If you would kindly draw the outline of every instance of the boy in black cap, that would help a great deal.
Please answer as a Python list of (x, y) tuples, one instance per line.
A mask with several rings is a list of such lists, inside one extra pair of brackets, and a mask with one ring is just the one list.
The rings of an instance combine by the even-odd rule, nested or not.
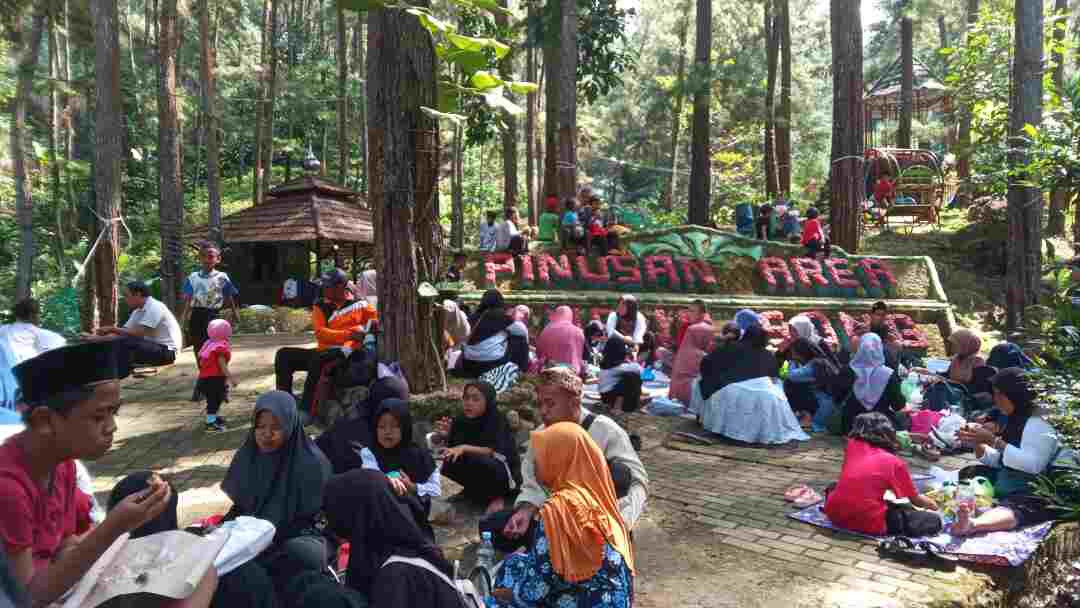
[(69, 591), (119, 536), (141, 526), (161, 513), (170, 501), (169, 485), (158, 479), (146, 490), (121, 501), (96, 528), (90, 529), (89, 498), (76, 487), (75, 459), (97, 460), (110, 449), (116, 429), (115, 417), (121, 400), (118, 380), (128, 375), (128, 363), (118, 342), (82, 343), (52, 350), (24, 362), (13, 369), (21, 387), (26, 429), (0, 444), (0, 539), (17, 581), (25, 587), (33, 605), (48, 605)]

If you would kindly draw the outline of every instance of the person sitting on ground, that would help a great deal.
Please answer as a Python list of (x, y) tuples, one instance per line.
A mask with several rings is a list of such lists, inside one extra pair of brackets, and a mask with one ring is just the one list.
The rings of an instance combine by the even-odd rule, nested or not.
[(568, 306), (560, 306), (551, 314), (549, 322), (541, 332), (537, 339), (536, 348), (537, 357), (546, 365), (565, 365), (581, 375), (585, 372), (583, 355), (586, 348), (585, 336), (582, 330), (573, 323), (573, 310)]
[(808, 316), (799, 314), (788, 321), (790, 342), (779, 347), (777, 353), (778, 363), (782, 364), (791, 357), (790, 347), (799, 337), (807, 340), (835, 365), (839, 367), (839, 361), (836, 355), (818, 332), (813, 320)]
[(805, 247), (807, 256), (816, 259), (819, 254), (823, 254), (827, 259), (830, 255), (830, 245), (828, 240), (825, 236), (819, 217), (819, 211), (814, 207), (810, 207), (807, 212), (800, 243)]
[(587, 364), (598, 365), (599, 361), (602, 356), (604, 342), (606, 341), (606, 333), (605, 324), (597, 319), (592, 319), (584, 328), (585, 339), (586, 339), (583, 355)]
[(539, 216), (538, 225), (538, 233), (537, 240), (544, 242), (555, 242), (558, 238), (561, 219), (558, 212), (559, 208), (558, 197), (553, 194), (549, 194), (545, 199), (544, 206), (544, 212)]
[[(315, 580), (302, 596), (294, 599), (296, 606), (339, 606), (383, 608), (461, 608), (462, 601), (457, 589), (449, 579), (454, 576), (454, 570), (437, 545), (421, 531), (407, 509), (396, 498), (384, 475), (376, 471), (355, 470), (329, 479), (325, 492), (325, 513), (329, 531), (350, 543), (350, 548), (346, 576), (346, 588), (325, 578)], [(360, 599), (350, 601), (354, 594)]]
[(324, 365), (344, 356), (343, 347), (352, 350), (363, 348), (365, 338), (377, 317), (376, 309), (364, 300), (354, 301), (347, 289), (348, 276), (342, 269), (335, 269), (324, 274), (321, 280), (324, 298), (312, 307), (311, 318), (317, 344), (315, 349), (284, 347), (277, 350), (274, 361), (276, 389), (292, 394), (293, 376), (298, 370), (307, 372), (300, 404), (305, 424), (309, 422), (312, 403)]
[(445, 357), (448, 369), (453, 369), (456, 365), (462, 349), (471, 331), (471, 327), (468, 316), (456, 301), (447, 299), (442, 302), (443, 318), (443, 327), (444, 331), (443, 342)]
[(680, 327), (677, 334), (676, 343), (676, 350), (682, 346), (688, 328), (695, 324), (704, 323), (712, 324), (712, 319), (708, 311), (706, 303), (700, 299), (695, 299), (687, 309), (687, 322)]
[(378, 374), (386, 374), (371, 383), (366, 399), (354, 405), (356, 411), (354, 416), (340, 419), (329, 429), (321, 434), (315, 443), (330, 461), (334, 474), (340, 474), (353, 469), (364, 467), (360, 454), (362, 449), (372, 444), (374, 440), (376, 424), (375, 415), (385, 401), (393, 399), (408, 402), (410, 394), (407, 382), (397, 374), (387, 373), (385, 364), (376, 364), (382, 371), (371, 372)]
[(633, 605), (635, 565), (630, 530), (618, 511), (615, 491), (607, 471), (603, 453), (585, 430), (573, 422), (560, 422), (544, 430), (532, 433), (531, 447), (536, 459), (537, 475), (552, 492), (540, 509), (534, 536), (528, 544), (526, 552), (509, 556), (498, 571), (492, 584), (492, 605), (498, 608), (528, 606), (546, 607), (587, 606), (598, 608), (629, 608)]
[[(75, 459), (96, 460), (109, 451), (117, 428), (115, 419), (120, 403), (120, 380), (127, 375), (129, 367), (124, 350), (118, 342), (80, 343), (51, 350), (15, 366), (13, 371), (21, 387), (26, 428), (0, 444), (0, 539), (16, 580), (25, 590), (31, 606), (46, 606), (58, 600), (84, 576), (99, 557), (123, 534), (137, 529), (163, 512), (172, 498), (168, 484), (158, 483), (150, 490), (121, 500), (98, 526), (91, 527), (91, 498), (77, 488)], [(212, 568), (186, 605), (198, 605), (205, 591), (213, 593), (217, 580)]]
[(643, 341), (637, 353), (637, 361), (644, 368), (654, 368), (659, 369), (664, 372), (670, 374), (674, 363), (674, 355), (670, 350), (660, 345), (658, 340), (656, 334), (647, 330), (643, 336)]
[(228, 363), (231, 359), (231, 346), (229, 340), (232, 334), (232, 328), (228, 321), (221, 319), (215, 319), (209, 323), (207, 330), (208, 339), (204, 342), (197, 354), (199, 365), (198, 379), (196, 385), (196, 391), (206, 399), (206, 431), (221, 432), (226, 431), (226, 420), (218, 414), (222, 403), (226, 397), (228, 385), (239, 386), (235, 376), (231, 374)]
[[(615, 421), (606, 416), (593, 414), (581, 406), (583, 384), (578, 376), (566, 368), (552, 368), (541, 372), (537, 390), (538, 412), (543, 423), (538, 431), (561, 422), (573, 422), (581, 425), (600, 449), (608, 464), (609, 474), (614, 484), (620, 512), (628, 531), (634, 528), (643, 512), (647, 501), (649, 479), (645, 468), (636, 452), (629, 436)], [(537, 477), (533, 454), (530, 448), (522, 459), (522, 489), (513, 510), (504, 510), (485, 517), (480, 523), (480, 531), (491, 531), (496, 548), (509, 552), (526, 545), (534, 533), (534, 518), (552, 488)]]
[(504, 209), (504, 220), (496, 225), (496, 251), (508, 251), (513, 254), (520, 255), (529, 251), (525, 235), (528, 231), (528, 226), (523, 230), (518, 227), (520, 220), (517, 209), (511, 207)]
[[(827, 430), (826, 425), (835, 408), (833, 393), (840, 372), (838, 366), (816, 345), (806, 338), (800, 337), (790, 347), (793, 364), (784, 383), (784, 389), (792, 408), (800, 418), (800, 425), (804, 428), (810, 427), (814, 432), (823, 432)], [(809, 400), (803, 397), (809, 392)], [(791, 399), (794, 394), (796, 400)], [(798, 390), (802, 387), (807, 390)]]
[(641, 405), (642, 393), (642, 367), (634, 360), (626, 343), (617, 339), (609, 339), (605, 345), (602, 359), (599, 366), (598, 389), (603, 403), (610, 409), (628, 412), (637, 411)]
[(95, 339), (117, 339), (127, 351), (131, 366), (162, 366), (174, 364), (177, 354), (182, 348), (182, 330), (177, 320), (170, 310), (160, 301), (151, 296), (149, 287), (141, 281), (127, 282), (124, 297), (131, 312), (128, 320), (123, 327), (107, 326), (99, 327), (95, 332)]
[(441, 481), (439, 471), (430, 451), (417, 445), (413, 440), (413, 424), (408, 402), (397, 399), (386, 399), (380, 405), (375, 415), (375, 438), (369, 445), (360, 449), (362, 468), (380, 471), (385, 474), (388, 484), (398, 498), (409, 510), (420, 527), (430, 538), (434, 539), (434, 532), (428, 522), (432, 499), (441, 496)]
[(725, 324), (721, 336), (727, 335), (731, 337), (724, 345), (715, 349), (703, 358), (700, 367), (701, 376), (700, 389), (703, 399), (708, 400), (715, 393), (729, 384), (757, 378), (779, 377), (779, 370), (775, 356), (767, 350), (767, 337), (761, 325), (760, 317), (748, 308), (737, 312), (735, 321)]
[(446, 275), (446, 282), (459, 282), (463, 280), (467, 259), (465, 253), (458, 253), (453, 256), (453, 261), (447, 270)]
[(306, 569), (322, 570), (328, 562), (328, 545), (315, 524), (322, 505), (323, 487), (331, 474), (330, 462), (303, 430), (294, 397), (285, 391), (269, 391), (256, 400), (251, 429), (243, 445), (236, 451), (220, 488), (234, 502), (225, 520), (244, 515), (267, 520), (276, 527), (274, 543), (258, 558), (268, 569), (283, 553), (303, 564)]
[(512, 494), (522, 486), (521, 465), (514, 434), (504, 417), (497, 409), (495, 388), (484, 382), (471, 382), (466, 384), (463, 393), (463, 414), (452, 419), (443, 418), (436, 422), (435, 428), (446, 444), (441, 474), (463, 486), (463, 494), (471, 502), (484, 505), (486, 515), (503, 510), (507, 499), (512, 499)]
[(960, 470), (960, 480), (980, 476), (988, 478), (994, 486), (994, 495), (999, 505), (976, 517), (967, 506), (961, 506), (950, 531), (955, 537), (987, 532), (1007, 530), (1039, 524), (1056, 518), (1056, 513), (1046, 499), (1035, 495), (1033, 483), (1040, 476), (1049, 473), (1052, 465), (1076, 467), (1074, 453), (1062, 443), (1058, 433), (1041, 415), (1028, 373), (1021, 368), (1013, 367), (1000, 370), (990, 379), (995, 406), (1009, 419), (1001, 435), (977, 424), (969, 424), (959, 430), (957, 436), (963, 442), (975, 445), (974, 454), (981, 464)]
[[(511, 337), (515, 338), (518, 344), (525, 340), (527, 350), (528, 330), (526, 326), (508, 315), (502, 294), (497, 290), (488, 290), (482, 298), (476, 319), (472, 324), (472, 331), (464, 348), (460, 372), (464, 377), (477, 378), (486, 373), (513, 362), (521, 373), (528, 369), (528, 359), (521, 359), (521, 348), (511, 348)], [(517, 355), (517, 359), (512, 359), (512, 355)]]
[(608, 314), (606, 326), (606, 335), (609, 340), (613, 338), (624, 341), (628, 346), (636, 346), (641, 345), (648, 325), (645, 317), (639, 310), (639, 304), (636, 296), (625, 294), (621, 296), (616, 310)]
[(1034, 361), (1027, 356), (1019, 345), (1011, 342), (1000, 342), (992, 348), (986, 361), (986, 365), (992, 367), (998, 371), (1011, 367), (1016, 367), (1027, 370), (1031, 370), (1036, 368)]
[(479, 231), (479, 245), (478, 250), (486, 252), (492, 252), (496, 250), (497, 244), (497, 231), (496, 222), (498, 213), (493, 210), (485, 212), (486, 221), (481, 223)]
[(855, 340), (856, 353), (847, 367), (842, 369), (843, 377), (839, 384), (852, 387), (846, 400), (842, 405), (842, 430), (845, 435), (850, 431), (856, 417), (867, 412), (876, 412), (887, 418), (894, 429), (899, 425), (896, 413), (905, 407), (906, 401), (901, 390), (899, 377), (895, 370), (887, 365), (884, 349), (880, 337), (873, 333), (867, 333)]
[[(220, 577), (210, 606), (226, 606), (230, 608), (275, 608), (278, 604), (271, 574), (254, 559), (243, 564)], [(171, 497), (166, 508), (156, 517), (130, 532), (129, 538), (133, 540), (161, 532), (179, 530), (179, 495), (168, 481)], [(150, 471), (137, 471), (126, 476), (115, 486), (109, 495), (108, 506), (110, 511), (120, 504), (125, 498), (152, 490), (159, 481), (158, 476)]]
[(755, 238), (759, 240), (769, 241), (770, 237), (772, 218), (774, 209), (771, 204), (766, 203), (760, 206), (757, 218), (755, 220)]
[[(904, 460), (895, 455), (899, 448), (896, 432), (888, 418), (877, 412), (868, 412), (856, 417), (849, 434), (841, 474), (834, 488), (827, 493), (824, 511), (834, 525), (869, 535), (902, 535), (915, 537), (935, 534), (941, 530), (942, 523), (933, 500), (917, 491)], [(908, 499), (909, 504), (887, 503), (884, 497), (888, 490), (897, 499)], [(918, 507), (929, 511), (917, 511), (911, 507)]]
[(26, 298), (16, 303), (12, 312), (15, 319), (13, 323), (0, 326), (0, 341), (5, 342), (11, 355), (10, 363), (12, 367), (42, 353), (66, 345), (66, 339), (60, 334), (40, 327), (41, 319), (41, 311), (38, 302), (32, 298)]
[(672, 369), (669, 393), (669, 398), (679, 401), (684, 404), (689, 404), (691, 400), (693, 380), (700, 375), (701, 362), (715, 345), (713, 324), (705, 322), (699, 322), (690, 326), (685, 335), (685, 339), (677, 351)]

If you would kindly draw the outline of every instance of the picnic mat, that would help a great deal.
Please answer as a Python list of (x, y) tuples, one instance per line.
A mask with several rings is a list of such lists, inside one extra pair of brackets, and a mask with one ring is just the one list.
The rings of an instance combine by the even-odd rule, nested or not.
[[(1046, 522), (1037, 525), (1010, 531), (994, 532), (968, 537), (954, 537), (946, 532), (934, 536), (912, 539), (916, 543), (920, 541), (930, 541), (942, 547), (945, 553), (952, 554), (963, 561), (1000, 566), (1018, 566), (1028, 559), (1035, 551), (1051, 530), (1054, 522)], [(801, 510), (788, 513), (788, 517), (798, 521), (819, 527), (867, 538), (885, 538), (865, 534), (834, 525), (823, 511), (823, 503), (817, 503)]]

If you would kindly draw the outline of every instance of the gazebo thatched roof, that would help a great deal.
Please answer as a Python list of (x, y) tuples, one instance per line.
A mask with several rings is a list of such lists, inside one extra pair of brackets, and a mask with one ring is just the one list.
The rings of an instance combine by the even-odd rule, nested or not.
[[(374, 242), (372, 215), (361, 195), (314, 176), (304, 176), (296, 180), (278, 186), (269, 191), (264, 202), (222, 218), (223, 237), (226, 243), (333, 241), (337, 242), (369, 244)], [(188, 241), (202, 239), (208, 234), (205, 224), (187, 232)]]
[[(864, 98), (864, 107), (868, 118), (898, 119), (901, 111), (901, 94), (903, 70), (900, 59), (897, 59), (869, 89)], [(940, 81), (929, 67), (917, 58), (913, 58), (914, 79), (913, 86), (913, 115), (923, 115), (931, 110), (948, 111), (951, 104), (946, 87)]]

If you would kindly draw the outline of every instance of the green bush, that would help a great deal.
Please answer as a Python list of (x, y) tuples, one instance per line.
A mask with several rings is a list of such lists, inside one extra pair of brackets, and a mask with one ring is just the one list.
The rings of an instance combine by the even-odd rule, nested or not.
[(239, 327), (234, 328), (235, 333), (301, 333), (311, 329), (310, 311), (305, 308), (298, 309), (283, 307), (277, 307), (270, 309), (259, 309), (245, 308), (240, 311), (240, 318)]

